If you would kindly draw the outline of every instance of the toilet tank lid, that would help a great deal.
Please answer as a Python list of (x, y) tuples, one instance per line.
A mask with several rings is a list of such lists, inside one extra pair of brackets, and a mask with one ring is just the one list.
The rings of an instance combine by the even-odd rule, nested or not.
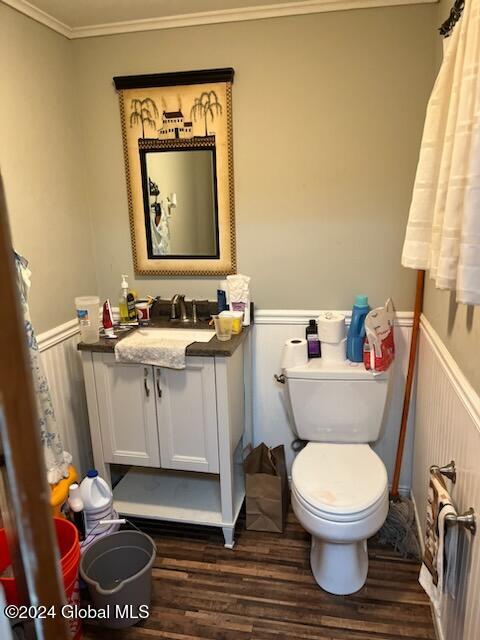
[(369, 381), (387, 380), (387, 373), (383, 373), (375, 375), (370, 371), (367, 371), (363, 363), (354, 363), (347, 360), (343, 362), (332, 362), (326, 361), (322, 358), (310, 359), (307, 364), (285, 369), (285, 376), (289, 379), (298, 379), (349, 380), (355, 379)]

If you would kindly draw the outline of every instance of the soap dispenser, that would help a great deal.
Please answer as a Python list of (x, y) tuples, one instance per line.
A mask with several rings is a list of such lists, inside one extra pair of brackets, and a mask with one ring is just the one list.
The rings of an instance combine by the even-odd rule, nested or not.
[(128, 275), (122, 274), (122, 279), (119, 300), (119, 314), (121, 323), (128, 323), (136, 320), (135, 299), (132, 292), (130, 291), (127, 279)]

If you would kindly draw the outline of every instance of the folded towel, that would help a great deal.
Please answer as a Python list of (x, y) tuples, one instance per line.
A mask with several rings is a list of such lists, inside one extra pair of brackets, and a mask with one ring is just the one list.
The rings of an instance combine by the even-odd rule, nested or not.
[(115, 357), (118, 362), (135, 363), (164, 367), (175, 369), (185, 369), (185, 364), (186, 356), (185, 352), (188, 345), (192, 343), (192, 339), (166, 339), (150, 338), (144, 335), (141, 336), (135, 332), (119, 341), (115, 346)]
[[(450, 495), (446, 488), (442, 476), (437, 473), (432, 473), (430, 479), (427, 501), (427, 515), (425, 541), (425, 551), (419, 577), (419, 582), (429, 596), (436, 611), (437, 615), (441, 615), (441, 608), (448, 559), (445, 554), (446, 516), (450, 514), (456, 514)], [(454, 545), (450, 545), (450, 553), (454, 554), (456, 550), (456, 539)]]

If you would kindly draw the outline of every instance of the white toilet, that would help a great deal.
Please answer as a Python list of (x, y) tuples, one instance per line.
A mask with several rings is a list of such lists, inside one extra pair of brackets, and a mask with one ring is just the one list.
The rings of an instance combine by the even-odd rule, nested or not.
[(352, 594), (364, 586), (368, 569), (367, 538), (378, 532), (386, 519), (388, 508), (388, 480), (384, 464), (368, 443), (375, 441), (379, 436), (387, 396), (388, 376), (384, 374), (375, 377), (360, 364), (348, 362), (329, 362), (322, 359), (312, 359), (305, 365), (284, 369), (291, 411), (299, 438), (310, 441), (297, 456), (292, 467), (292, 505), (299, 522), (312, 535), (311, 568), (317, 583), (325, 590), (334, 594)]

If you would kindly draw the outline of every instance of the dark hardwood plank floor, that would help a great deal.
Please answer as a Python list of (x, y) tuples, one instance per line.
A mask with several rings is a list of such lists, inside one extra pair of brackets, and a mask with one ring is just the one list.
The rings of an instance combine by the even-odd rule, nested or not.
[(335, 596), (322, 591), (313, 580), (309, 565), (309, 538), (290, 512), (287, 529), (283, 535), (246, 531), (243, 519), (238, 522), (235, 550), (224, 549), (221, 531), (215, 529), (163, 524), (150, 528), (142, 526), (154, 539), (157, 545), (157, 559), (153, 569), (154, 586), (150, 618), (131, 629), (111, 631), (90, 626), (85, 627), (84, 639), (121, 640), (167, 639), (176, 640), (282, 640), (295, 638), (309, 640), (433, 640), (435, 636), (429, 603), (417, 580), (419, 567), (418, 563), (400, 558), (394, 551), (369, 541), (370, 566), (366, 585), (356, 594), (348, 596)]

